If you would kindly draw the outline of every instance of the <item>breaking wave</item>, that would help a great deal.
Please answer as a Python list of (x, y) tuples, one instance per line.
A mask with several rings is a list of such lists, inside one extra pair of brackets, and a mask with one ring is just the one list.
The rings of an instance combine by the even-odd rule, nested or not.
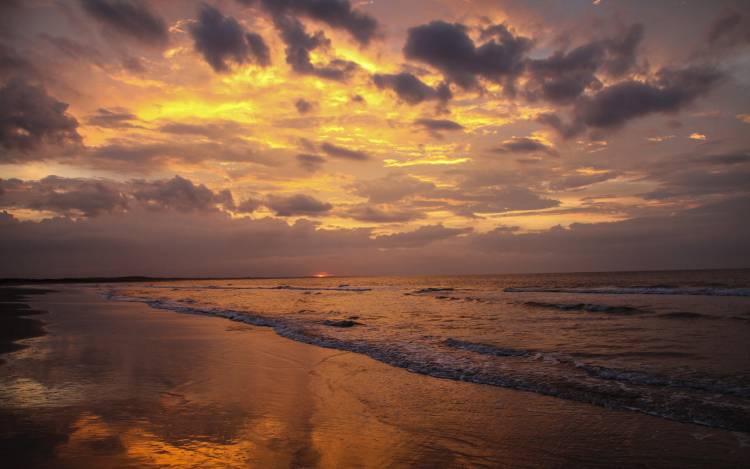
[(451, 338), (439, 338), (433, 341), (415, 341), (407, 337), (395, 341), (364, 339), (356, 335), (359, 327), (366, 327), (352, 320), (314, 321), (290, 317), (273, 317), (253, 312), (206, 307), (149, 298), (119, 296), (112, 292), (107, 296), (112, 300), (142, 302), (154, 308), (190, 314), (214, 316), (252, 325), (272, 328), (281, 336), (304, 343), (362, 354), (379, 361), (414, 372), (435, 377), (522, 390), (616, 409), (633, 410), (669, 419), (750, 433), (750, 389), (734, 383), (704, 378), (688, 379), (654, 375), (638, 371), (622, 370), (582, 363), (554, 352), (511, 348)]
[(564, 311), (575, 311), (599, 313), (619, 314), (626, 315), (649, 313), (648, 311), (633, 307), (627, 306), (613, 306), (584, 303), (548, 303), (542, 302), (530, 301), (524, 303), (525, 305), (538, 308), (553, 309)]
[(509, 287), (504, 289), (505, 292), (512, 293), (563, 293), (586, 294), (607, 294), (611, 295), (622, 294), (647, 295), (686, 295), (709, 296), (729, 296), (746, 297), (750, 296), (750, 288), (706, 287), (688, 287), (654, 286), (614, 287), (580, 288), (558, 288), (536, 287)]

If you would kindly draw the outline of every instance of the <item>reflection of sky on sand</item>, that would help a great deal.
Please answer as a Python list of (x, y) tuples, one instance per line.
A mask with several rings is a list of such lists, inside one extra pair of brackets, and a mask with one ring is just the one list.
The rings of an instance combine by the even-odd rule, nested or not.
[[(271, 348), (266, 345), (273, 332), (228, 324), (223, 321), (154, 311), (149, 314), (127, 312), (143, 306), (113, 304), (113, 312), (94, 311), (89, 304), (70, 301), (47, 318), (55, 332), (36, 344), (39, 352), (14, 356), (0, 393), (3, 408), (36, 412), (46, 424), (66, 429), (67, 439), (53, 449), (56, 458), (83, 467), (159, 466), (164, 467), (295, 467), (323, 465), (322, 454), (332, 463), (340, 458), (352, 458), (348, 435), (362, 429), (347, 428), (352, 405), (363, 406), (341, 396), (335, 407), (339, 418), (316, 420), (318, 396), (331, 392), (325, 379), (314, 371), (316, 365), (341, 352), (309, 347), (299, 344), (273, 340)], [(382, 431), (377, 439), (388, 446), (395, 442)], [(354, 458), (375, 461), (366, 451)], [(373, 421), (367, 426), (370, 433), (379, 422)]]
[[(26, 467), (70, 466), (84, 468), (135, 467), (373, 467), (558, 466), (572, 459), (590, 467), (600, 465), (614, 452), (627, 455), (634, 447), (660, 462), (666, 448), (682, 447), (683, 463), (695, 460), (696, 452), (728, 463), (737, 461), (737, 441), (726, 432), (690, 426), (538, 396), (411, 374), (347, 353), (308, 346), (276, 337), (271, 330), (241, 327), (219, 319), (152, 310), (140, 304), (108, 303), (98, 299), (65, 293), (56, 297), (70, 302), (57, 306), (47, 319), (55, 332), (37, 343), (46, 353), (14, 355), (2, 369), (0, 396), (0, 439), (10, 432), (38, 435), (42, 431), (57, 432), (45, 442), (49, 454), (21, 454)], [(700, 434), (707, 449), (690, 447), (693, 433)], [(14, 427), (2, 424), (4, 412), (15, 414)]]

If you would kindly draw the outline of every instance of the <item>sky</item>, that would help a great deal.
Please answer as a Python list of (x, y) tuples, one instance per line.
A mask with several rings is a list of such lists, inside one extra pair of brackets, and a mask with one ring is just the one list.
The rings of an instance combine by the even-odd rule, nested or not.
[(750, 4), (745, 1), (661, 0), (208, 0), (5, 0), (0, 9), (0, 277), (45, 277), (119, 275), (200, 276), (392, 275), (635, 270), (750, 267)]

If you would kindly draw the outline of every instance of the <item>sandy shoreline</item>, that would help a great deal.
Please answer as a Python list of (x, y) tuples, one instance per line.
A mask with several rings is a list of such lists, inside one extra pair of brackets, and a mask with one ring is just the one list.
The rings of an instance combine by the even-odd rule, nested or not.
[(51, 291), (40, 289), (13, 287), (9, 288), (0, 288), (0, 364), (5, 363), (1, 354), (17, 351), (25, 347), (17, 341), (45, 335), (43, 323), (33, 316), (47, 313), (45, 311), (32, 309), (25, 303), (26, 299), (34, 295), (44, 294)]
[(281, 338), (269, 329), (248, 326), (214, 318), (154, 310), (143, 304), (109, 302), (91, 293), (65, 287), (61, 292), (32, 297), (31, 308), (49, 311), (44, 319), (48, 335), (26, 341), (29, 347), (6, 356), (0, 370), (0, 458), (30, 467), (610, 467), (688, 467), (708, 463), (713, 467), (738, 467), (750, 462), (749, 435), (678, 423), (630, 412), (618, 412), (529, 393), (432, 378), (411, 373), (352, 353), (324, 349)]

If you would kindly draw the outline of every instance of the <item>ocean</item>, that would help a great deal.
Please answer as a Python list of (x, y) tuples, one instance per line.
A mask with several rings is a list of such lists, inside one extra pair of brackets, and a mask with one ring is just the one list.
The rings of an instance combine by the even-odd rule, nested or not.
[(101, 293), (113, 300), (144, 302), (155, 308), (184, 313), (218, 316), (235, 321), (274, 328), (278, 335), (305, 343), (364, 354), (381, 362), (433, 377), (522, 390), (615, 409), (636, 411), (672, 420), (750, 433), (750, 270), (719, 271), (692, 271), (400, 277), (346, 277), (271, 279), (177, 281), (99, 286)]

